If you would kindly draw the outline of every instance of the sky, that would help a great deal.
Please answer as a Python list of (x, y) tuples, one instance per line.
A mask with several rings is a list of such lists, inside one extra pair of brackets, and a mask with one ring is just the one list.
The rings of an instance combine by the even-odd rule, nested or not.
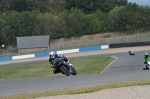
[(132, 2), (137, 4), (140, 5), (150, 5), (150, 0), (128, 0), (128, 2)]

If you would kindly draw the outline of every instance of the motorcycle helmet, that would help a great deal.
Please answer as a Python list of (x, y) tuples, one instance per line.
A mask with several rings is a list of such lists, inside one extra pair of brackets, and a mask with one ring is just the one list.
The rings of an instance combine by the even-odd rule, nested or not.
[(148, 54), (149, 53), (145, 53), (146, 57)]
[(55, 58), (55, 56), (54, 52), (50, 52), (50, 54), (49, 52), (50, 58)]

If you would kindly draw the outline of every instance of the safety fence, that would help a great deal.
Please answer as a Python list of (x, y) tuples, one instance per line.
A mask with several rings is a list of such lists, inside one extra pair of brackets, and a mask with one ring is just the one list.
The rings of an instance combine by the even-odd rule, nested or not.
[[(109, 47), (109, 45), (104, 45), (100, 46), (93, 46), (81, 48), (66, 50), (58, 51), (54, 51), (54, 53), (61, 54), (73, 53), (78, 52), (84, 52), (88, 51), (97, 50), (108, 49)], [(24, 55), (12, 56), (8, 57), (4, 57), (0, 58), (0, 62), (4, 61), (8, 61), (22, 59), (30, 58), (39, 57), (49, 56), (49, 53), (51, 52), (44, 52), (40, 53), (30, 54)]]

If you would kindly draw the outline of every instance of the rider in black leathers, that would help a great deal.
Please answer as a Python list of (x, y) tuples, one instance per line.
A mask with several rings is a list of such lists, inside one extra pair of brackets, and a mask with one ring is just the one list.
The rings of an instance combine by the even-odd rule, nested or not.
[[(57, 65), (58, 67), (60, 63), (62, 63), (69, 69), (69, 73), (73, 72), (71, 70), (71, 66), (69, 65), (69, 61), (68, 60), (64, 55), (60, 56), (59, 54), (54, 54), (56, 53), (52, 52), (51, 51), (49, 61), (50, 63), (52, 68), (55, 68), (53, 71), (54, 74), (61, 72), (56, 69), (57, 67)], [(64, 63), (64, 61), (65, 61), (65, 62)]]

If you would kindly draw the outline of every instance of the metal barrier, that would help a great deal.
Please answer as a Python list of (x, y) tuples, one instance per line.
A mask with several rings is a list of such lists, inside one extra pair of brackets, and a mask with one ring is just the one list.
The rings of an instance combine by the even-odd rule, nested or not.
[[(82, 48), (75, 49), (65, 50), (59, 51), (55, 51), (55, 53), (62, 54), (68, 53), (81, 52), (90, 51), (95, 50), (108, 49), (109, 47), (109, 45), (104, 45), (100, 46), (94, 46)], [(49, 52), (41, 52), (43, 53), (39, 53), (31, 54), (23, 55), (13, 56), (0, 58), (0, 62), (4, 61), (13, 60), (21, 59), (30, 58), (39, 57), (48, 56), (49, 54)]]

